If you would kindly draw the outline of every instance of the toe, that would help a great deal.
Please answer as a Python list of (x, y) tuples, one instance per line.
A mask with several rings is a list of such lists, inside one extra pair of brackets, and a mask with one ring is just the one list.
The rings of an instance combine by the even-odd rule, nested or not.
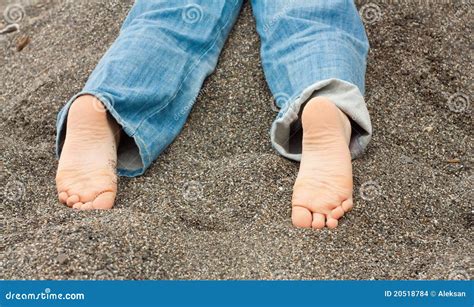
[(110, 209), (113, 207), (115, 198), (115, 193), (113, 192), (104, 192), (97, 196), (95, 200), (92, 203), (93, 210), (94, 209)]
[(84, 204), (83, 204), (81, 208), (81, 210), (92, 210), (94, 209), (93, 204), (92, 202), (88, 202)]
[(347, 200), (343, 202), (341, 206), (345, 213), (346, 212), (350, 212), (348, 211), (352, 210), (353, 206), (353, 202), (352, 197), (351, 199), (347, 199)]
[(313, 218), (311, 212), (307, 209), (303, 207), (299, 206), (293, 206), (292, 211), (292, 222), (295, 227), (302, 228), (310, 228), (312, 223)]
[(77, 202), (71, 207), (74, 209), (76, 209), (81, 210), (83, 205), (83, 203), (81, 202)]
[(80, 201), (80, 199), (78, 195), (72, 195), (67, 198), (67, 202), (66, 202), (69, 207), (71, 207), (76, 203)]
[(67, 200), (69, 196), (68, 196), (67, 192), (63, 192), (65, 191), (58, 193), (58, 198), (60, 203), (66, 204)]
[(92, 202), (82, 203), (83, 202), (79, 202), (73, 205), (74, 210), (75, 209), (82, 210), (91, 210), (93, 209), (92, 204)]
[(340, 218), (344, 215), (345, 212), (341, 206), (339, 206), (337, 207), (331, 211), (331, 217), (335, 219), (339, 219)]
[(337, 227), (338, 225), (338, 220), (333, 218), (329, 216), (327, 216), (326, 225), (328, 228), (333, 229)]
[(319, 213), (313, 213), (313, 215), (312, 228), (317, 229), (322, 229), (325, 225), (325, 217), (323, 214)]

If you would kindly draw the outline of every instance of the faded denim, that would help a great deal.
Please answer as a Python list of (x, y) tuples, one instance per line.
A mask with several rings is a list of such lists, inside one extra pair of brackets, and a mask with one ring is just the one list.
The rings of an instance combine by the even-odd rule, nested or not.
[[(181, 131), (205, 79), (214, 71), (220, 53), (228, 35), (240, 12), (243, 0), (179, 0), (175, 1), (155, 0), (137, 0), (123, 24), (119, 36), (100, 61), (81, 92), (71, 98), (58, 115), (57, 126), (57, 154), (59, 158), (64, 141), (68, 110), (72, 102), (81, 95), (87, 94), (96, 95), (122, 128), (125, 136), (118, 149), (118, 174), (124, 176), (140, 176)], [(326, 96), (351, 118), (352, 132), (350, 147), (353, 158), (361, 154), (369, 142), (372, 131), (370, 120), (363, 96), (366, 61), (369, 45), (363, 25), (352, 0), (252, 0), (252, 7), (261, 41), (261, 55), (265, 75), (279, 112), (270, 130), (270, 136), (273, 146), (281, 155), (294, 160), (301, 160), (301, 124), (299, 120), (304, 103), (312, 96)]]

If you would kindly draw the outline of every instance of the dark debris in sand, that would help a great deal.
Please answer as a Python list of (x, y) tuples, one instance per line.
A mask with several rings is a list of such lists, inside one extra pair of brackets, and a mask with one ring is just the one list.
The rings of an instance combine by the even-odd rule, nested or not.
[[(355, 190), (355, 208), (334, 231), (296, 230), (290, 224), (291, 187), (299, 166), (280, 157), (271, 148), (267, 131), (275, 115), (260, 64), (257, 35), (249, 4), (245, 6), (221, 57), (217, 70), (208, 80), (181, 135), (143, 177), (120, 180), (118, 202), (114, 210), (103, 212), (76, 212), (57, 204), (54, 182), (55, 171), (54, 142), (56, 114), (67, 99), (80, 90), (94, 66), (115, 38), (132, 1), (77, 1), (40, 0), (27, 2), (20, 31), (1, 37), (0, 86), (2, 149), (1, 179), (4, 190), (2, 205), (4, 220), (2, 226), (1, 278), (12, 279), (270, 279), (452, 279), (472, 277), (472, 200), (472, 71), (471, 12), (469, 1), (454, 1), (442, 4), (402, 1), (397, 4), (377, 4), (380, 15), (366, 15), (367, 29), (371, 44), (366, 95), (376, 133), (365, 156), (354, 162)], [(15, 41), (23, 35), (30, 37), (30, 43), (20, 52), (16, 51)], [(1, 12), (11, 1), (1, 1)], [(448, 163), (452, 159), (459, 159), (459, 163)]]

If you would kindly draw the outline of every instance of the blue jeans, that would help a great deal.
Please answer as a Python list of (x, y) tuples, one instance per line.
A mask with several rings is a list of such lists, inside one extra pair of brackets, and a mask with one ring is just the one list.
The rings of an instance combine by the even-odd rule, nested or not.
[[(196, 99), (205, 78), (214, 71), (221, 50), (242, 6), (242, 0), (137, 0), (122, 26), (119, 36), (103, 57), (91, 75), (83, 90), (72, 98), (59, 113), (57, 124), (57, 155), (59, 156), (65, 139), (67, 116), (70, 105), (79, 96), (89, 94), (98, 98), (122, 128), (124, 135), (118, 149), (118, 174), (124, 176), (136, 176), (142, 174), (159, 155), (176, 137), (182, 128)], [(314, 96), (324, 96), (330, 99), (350, 118), (353, 127), (350, 147), (353, 158), (361, 154), (368, 143), (372, 132), (369, 115), (363, 98), (366, 61), (369, 45), (363, 25), (352, 0), (252, 0), (252, 7), (261, 41), (261, 56), (266, 79), (280, 110), (270, 130), (270, 135), (273, 146), (280, 154), (290, 159), (297, 160), (301, 158), (301, 128), (299, 120), (304, 103)]]

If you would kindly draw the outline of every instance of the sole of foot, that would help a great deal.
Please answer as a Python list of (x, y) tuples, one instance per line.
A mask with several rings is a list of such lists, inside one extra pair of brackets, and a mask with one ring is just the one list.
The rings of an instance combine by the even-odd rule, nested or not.
[(69, 207), (80, 210), (103, 209), (109, 209), (113, 207), (117, 191), (117, 177), (116, 172), (117, 150), (120, 133), (120, 128), (107, 111), (103, 104), (95, 96), (84, 95), (74, 101), (69, 110), (67, 121), (66, 135), (59, 162), (56, 177), (56, 183), (59, 201)]
[(353, 185), (351, 157), (348, 145), (351, 137), (351, 125), (347, 116), (333, 103), (325, 97), (317, 97), (312, 99), (305, 105), (302, 114), (303, 137), (301, 162), (299, 172), (293, 188), (292, 205), (292, 224), (299, 228), (308, 228), (321, 229), (325, 227), (336, 228), (339, 220), (345, 213), (351, 210), (353, 205), (352, 194)]

